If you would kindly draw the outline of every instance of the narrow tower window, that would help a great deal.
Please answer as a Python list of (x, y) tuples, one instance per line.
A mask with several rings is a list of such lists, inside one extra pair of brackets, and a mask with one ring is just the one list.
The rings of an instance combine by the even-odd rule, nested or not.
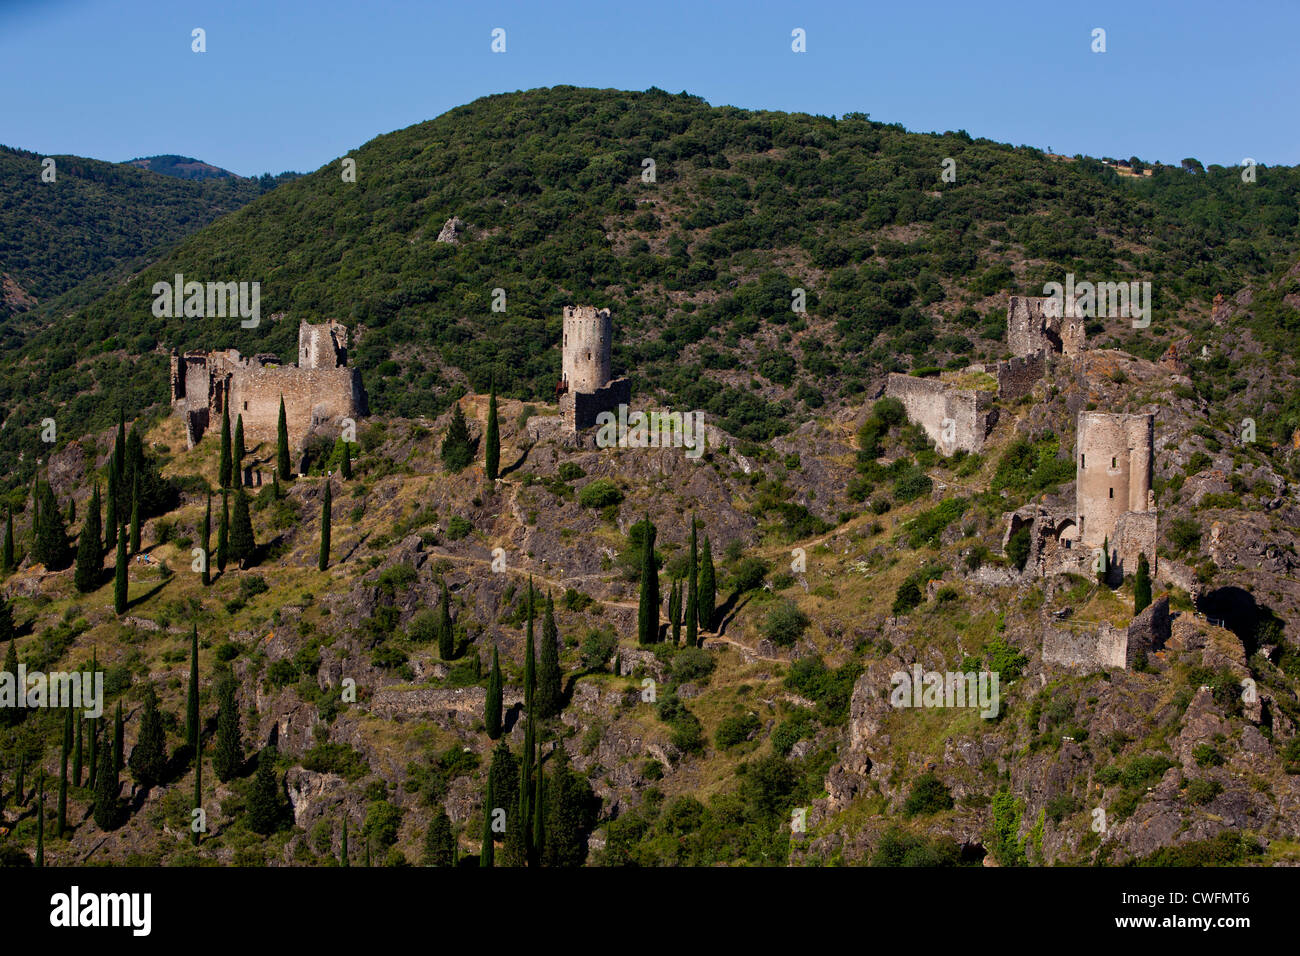
[(1112, 500), (1114, 496), (1114, 490), (1112, 486), (1109, 490), (1109, 496)]

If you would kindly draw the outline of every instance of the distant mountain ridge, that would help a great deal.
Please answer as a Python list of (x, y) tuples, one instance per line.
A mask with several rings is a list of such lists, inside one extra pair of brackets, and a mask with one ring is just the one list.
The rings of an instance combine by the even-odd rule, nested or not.
[(123, 164), (145, 169), (160, 174), (188, 180), (222, 179), (226, 178), (245, 179), (230, 171), (194, 158), (171, 154), (165, 154), (132, 159)]

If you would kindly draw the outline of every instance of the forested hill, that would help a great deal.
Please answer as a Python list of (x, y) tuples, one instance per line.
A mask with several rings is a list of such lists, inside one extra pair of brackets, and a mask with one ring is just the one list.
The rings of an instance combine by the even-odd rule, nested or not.
[[(356, 181), (344, 181), (340, 159), (278, 188), (184, 240), (159, 261), (24, 343), (20, 360), (4, 363), (0, 412), (15, 425), (51, 415), (72, 430), (99, 428), (166, 400), (166, 348), (228, 347), (293, 356), (298, 318), (336, 317), (356, 329), (353, 361), (362, 369), (375, 413), (411, 416), (437, 414), (468, 387), (483, 391), (491, 375), (511, 398), (548, 396), (556, 375), (561, 305), (577, 301), (615, 310), (615, 371), (631, 374), (635, 394), (657, 391), (675, 407), (704, 409), (742, 439), (766, 440), (838, 401), (860, 402), (883, 370), (958, 365), (1004, 354), (1005, 294), (1034, 293), (1068, 272), (1095, 281), (1151, 280), (1155, 307), (1151, 328), (1134, 331), (1123, 321), (1092, 322), (1089, 341), (1156, 358), (1176, 335), (1207, 333), (1211, 299), (1281, 275), (1296, 254), (1300, 171), (1259, 167), (1256, 183), (1243, 183), (1238, 168), (1159, 165), (1149, 178), (1122, 177), (1097, 159), (1054, 157), (957, 133), (918, 134), (853, 113), (840, 119), (710, 106), (696, 96), (562, 87), (487, 97), (410, 128), (377, 137), (354, 150)], [(261, 282), (262, 323), (242, 330), (236, 320), (154, 317), (150, 286), (179, 272), (188, 279)], [(35, 157), (8, 153), (5, 163), (24, 163), (24, 196), (54, 222), (90, 220), (90, 235), (112, 234), (111, 185), (146, 173), (69, 160), (68, 181), (86, 195), (82, 212), (60, 205), (52, 191), (36, 195)], [(1284, 303), (1270, 320), (1268, 347), (1297, 353), (1295, 310)], [(150, 189), (177, 188), (235, 202), (241, 182), (180, 183), (150, 176)], [(451, 216), (466, 223), (457, 244), (435, 241)], [(806, 289), (806, 314), (790, 310), (795, 288)], [(507, 312), (492, 313), (493, 289), (506, 291)], [(948, 158), (955, 160), (955, 182), (940, 180)], [(129, 223), (152, 216), (136, 208), (121, 213)], [(654, 182), (645, 182), (645, 159), (654, 160)], [(20, 430), (11, 426), (0, 435), (12, 445)]]
[(170, 154), (131, 159), (126, 164), (176, 178), (196, 180), (231, 178), (238, 178), (235, 173), (194, 158)]

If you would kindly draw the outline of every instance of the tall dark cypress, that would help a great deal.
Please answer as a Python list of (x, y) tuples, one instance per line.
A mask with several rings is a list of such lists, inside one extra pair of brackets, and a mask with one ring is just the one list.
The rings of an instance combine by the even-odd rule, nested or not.
[(284, 811), (281, 799), (281, 786), (274, 767), (277, 752), (275, 746), (267, 746), (259, 753), (258, 766), (247, 804), (248, 826), (256, 833), (268, 835), (280, 828), (284, 817)]
[(119, 774), (125, 767), (124, 740), (124, 721), (121, 700), (117, 705), (114, 726), (112, 748), (112, 763)]
[(345, 814), (343, 821), (340, 852), (340, 866), (346, 868), (350, 866), (348, 840), (348, 820)]
[(340, 473), (343, 480), (349, 480), (352, 478), (351, 455), (351, 442), (343, 441), (343, 455), (341, 461)]
[(83, 764), (83, 732), (84, 718), (80, 715), (75, 715), (73, 719), (74, 729), (74, 741), (72, 761), (72, 786), (77, 788), (81, 786)]
[(485, 470), (487, 479), (493, 481), (498, 477), (500, 456), (500, 444), (497, 401), (494, 380), (491, 387), (485, 436)]
[(489, 677), (485, 707), (485, 723), (486, 731), (490, 739), (495, 740), (501, 736), (503, 721), (503, 688), (497, 648), (494, 645), (493, 652), (492, 667)]
[(118, 467), (116, 457), (110, 459), (106, 484), (106, 508), (104, 530), (104, 555), (116, 550), (120, 522), (119, 509), (119, 487), (120, 482), (117, 472)]
[[(194, 754), (194, 791), (193, 798), (195, 810), (202, 811), (202, 755), (201, 744), (195, 747)], [(204, 819), (201, 811), (198, 819), (191, 817), (191, 833), (193, 845), (199, 846), (202, 831), (195, 827), (195, 823)]]
[(118, 772), (111, 760), (102, 760), (94, 776), (93, 817), (97, 826), (103, 831), (113, 830), (120, 822), (118, 795), (120, 787)]
[(88, 746), (88, 781), (95, 781), (99, 760), (99, 740), (102, 718), (94, 718), (90, 720)]
[(524, 672), (524, 685), (525, 707), (527, 711), (532, 712), (535, 686), (534, 609), (534, 589), (530, 575), (527, 597), (527, 615)]
[(39, 519), (33, 553), (34, 559), (50, 570), (62, 570), (71, 563), (72, 553), (69, 547), (63, 515), (59, 510), (52, 488), (47, 483), (41, 483), (38, 494), (40, 502)]
[(1134, 581), (1134, 615), (1140, 614), (1152, 601), (1152, 584), (1150, 574), (1149, 562), (1145, 553), (1140, 553)]
[(114, 451), (118, 470), (117, 474), (119, 478), (123, 475), (126, 463), (126, 434), (124, 408), (119, 405), (119, 425), (115, 436)]
[(232, 481), (235, 488), (243, 487), (243, 462), (246, 455), (242, 418), (242, 414), (238, 414), (236, 422), (232, 448)]
[(98, 484), (95, 484), (88, 510), (79, 536), (76, 557), (76, 565), (74, 573), (74, 585), (79, 592), (87, 593), (98, 588), (103, 571), (102, 530), (100, 519), (100, 497)]
[(710, 538), (706, 535), (704, 539), (700, 573), (698, 604), (698, 618), (699, 626), (702, 631), (712, 630), (716, 601), (716, 584), (715, 569), (711, 551)]
[(552, 596), (548, 590), (542, 633), (542, 641), (537, 686), (535, 693), (538, 716), (544, 719), (558, 714), (562, 708), (562, 677), (558, 653), (558, 630), (555, 618)]
[(243, 753), (239, 717), (236, 701), (236, 682), (233, 674), (227, 672), (222, 675), (217, 687), (218, 704), (216, 749), (214, 755), (214, 769), (220, 782), (227, 782), (237, 776), (243, 764)]
[(146, 684), (138, 737), (128, 760), (131, 773), (140, 787), (147, 789), (161, 782), (166, 766), (165, 732), (153, 684)]
[(65, 708), (65, 714), (60, 763), (60, 783), (58, 803), (57, 827), (56, 832), (61, 838), (66, 828), (69, 749), (71, 745), (72, 727), (72, 713), (70, 709)]
[(7, 511), (7, 517), (2, 550), (0, 550), (0, 574), (8, 575), (13, 572), (16, 566), (15, 550), (13, 532), (12, 506)]
[(283, 397), (281, 394), (277, 424), (277, 450), (276, 469), (278, 475), (284, 477), (286, 481), (292, 479), (286, 414)]
[(656, 531), (646, 515), (643, 520), (644, 527), (639, 609), (638, 614), (638, 639), (641, 644), (647, 645), (658, 642), (659, 606), (658, 574), (654, 555)]
[(322, 500), (320, 526), (320, 547), (318, 569), (323, 572), (328, 566), (331, 541), (331, 519), (332, 501), (331, 480), (327, 477), (325, 481), (324, 495)]
[(216, 558), (218, 570), (223, 573), (228, 560), (229, 544), (229, 508), (227, 492), (223, 488), (222, 493), (222, 508), (218, 526)]
[(452, 660), (455, 655), (455, 638), (449, 603), (449, 590), (444, 579), (441, 588), (438, 628), (439, 646), (439, 653), (442, 660), (447, 661)]
[(668, 611), (670, 636), (673, 647), (680, 643), (682, 610), (681, 602), (682, 598), (682, 583), (680, 579), (674, 579), (670, 587), (670, 595)]
[(130, 554), (135, 555), (141, 551), (141, 526), (139, 482), (138, 472), (132, 483), (132, 500), (130, 534)]
[(454, 865), (454, 839), (450, 819), (443, 807), (439, 806), (434, 814), (427, 831), (424, 852), (424, 862), (426, 866), (441, 867), (450, 867)]
[(492, 829), (494, 802), (492, 779), (489, 774), (483, 804), (484, 819), (481, 838), (480, 867), (492, 867), (494, 863), (494, 837)]
[(540, 865), (545, 851), (546, 842), (547, 792), (546, 776), (542, 767), (539, 751), (535, 789), (532, 808), (533, 818), (533, 824), (530, 832), (532, 861), (533, 865)]
[(193, 751), (197, 751), (199, 747), (200, 726), (199, 707), (198, 644), (197, 625), (194, 625), (192, 631), (190, 665), (187, 693), (185, 734), (187, 741)]
[(44, 868), (44, 833), (45, 829), (44, 780), (44, 772), (41, 771), (38, 778), (37, 838), (36, 851), (36, 867)]
[(126, 543), (127, 535), (124, 527), (117, 536), (117, 547), (114, 574), (114, 612), (120, 616), (126, 612), (128, 604), (128, 589)]
[(226, 489), (231, 487), (231, 461), (232, 445), (230, 421), (227, 407), (223, 407), (219, 454), (218, 479), (221, 488)]
[(211, 526), (211, 494), (208, 492), (202, 532), (202, 559), (201, 582), (204, 586), (210, 586), (211, 582), (210, 564), (212, 559), (210, 548)]
[(242, 488), (236, 490), (231, 521), (229, 545), (230, 557), (240, 563), (241, 570), (246, 568), (255, 556), (256, 546), (247, 496)]
[(686, 646), (693, 647), (698, 644), (698, 611), (699, 607), (697, 537), (695, 516), (692, 514), (691, 520), (686, 600), (685, 604), (686, 618)]

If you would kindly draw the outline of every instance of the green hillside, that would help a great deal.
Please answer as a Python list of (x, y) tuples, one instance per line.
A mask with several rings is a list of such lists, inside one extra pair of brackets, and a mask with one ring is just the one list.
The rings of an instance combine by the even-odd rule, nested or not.
[[(298, 318), (336, 317), (357, 328), (354, 360), (365, 376), (375, 413), (408, 416), (438, 414), (469, 386), (482, 392), (493, 374), (505, 395), (522, 400), (550, 395), (556, 373), (560, 307), (573, 301), (613, 307), (616, 318), (615, 370), (631, 374), (636, 393), (658, 392), (674, 406), (703, 408), (739, 437), (759, 441), (780, 434), (837, 397), (859, 402), (873, 377), (887, 370), (954, 365), (1001, 354), (1006, 292), (1034, 293), (1066, 272), (1099, 280), (1150, 279), (1156, 311), (1150, 330), (1093, 322), (1089, 339), (1154, 359), (1182, 329), (1203, 327), (1211, 298), (1277, 272), (1300, 247), (1295, 231), (1300, 171), (1261, 167), (1256, 184), (1242, 184), (1237, 169), (1157, 167), (1149, 179), (1122, 178), (1098, 160), (1057, 158), (956, 133), (919, 135), (854, 114), (838, 119), (710, 106), (695, 96), (559, 88), (485, 97), (431, 121), (376, 138), (355, 150), (357, 182), (343, 182), (338, 160), (278, 189), (192, 236), (131, 280), (28, 339), (0, 380), (4, 418), (26, 425), (50, 414), (74, 430), (111, 425), (120, 403), (130, 416), (166, 399), (166, 348), (227, 347), (292, 356)], [(282, 312), (288, 319), (246, 330), (229, 320), (155, 318), (150, 287), (178, 272), (191, 279), (261, 281), (263, 316)], [(1281, 352), (1296, 351), (1295, 309), (1269, 319), (1269, 342)], [(150, 177), (151, 188), (236, 196), (242, 183), (181, 184)], [(459, 245), (435, 242), (442, 223), (456, 215), (468, 226)], [(807, 289), (807, 313), (791, 312), (791, 289)], [(29, 437), (9, 427), (2, 440), (10, 453)], [(495, 288), (506, 291), (506, 313), (489, 311)], [(956, 160), (956, 182), (940, 182), (941, 163)], [(642, 182), (642, 160), (655, 159), (657, 182)], [(132, 182), (133, 171), (111, 166), (117, 182)]]

